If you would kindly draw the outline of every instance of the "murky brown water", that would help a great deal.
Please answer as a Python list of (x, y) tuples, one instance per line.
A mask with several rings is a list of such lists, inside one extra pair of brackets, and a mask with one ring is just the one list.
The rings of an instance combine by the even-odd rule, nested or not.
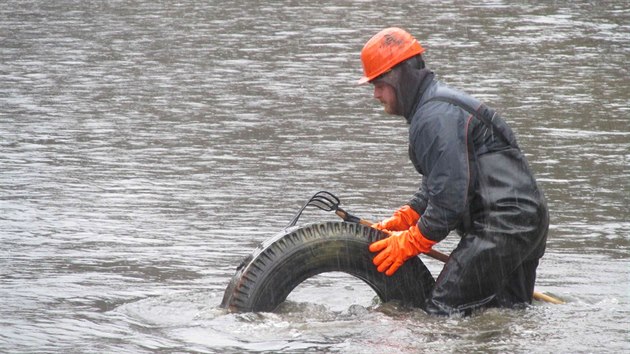
[[(265, 4), (258, 1), (181, 1), (176, 4), (147, 1), (8, 1), (0, 3), (0, 280), (0, 352), (363, 352), (620, 352), (629, 350), (630, 148), (630, 7), (622, 0), (580, 5), (570, 1), (542, 2), (476, 2), (288, 1)], [(418, 37), (427, 49), (426, 58), (441, 80), (468, 91), (499, 109), (513, 126), (549, 199), (552, 221), (547, 254), (540, 265), (537, 289), (568, 300), (562, 307), (539, 303), (524, 311), (491, 311), (469, 318), (444, 319), (372, 304), (374, 293), (359, 281), (337, 273), (313, 278), (296, 290), (278, 313), (227, 314), (217, 306), (237, 263), (259, 243), (282, 229), (300, 205), (315, 192), (325, 188), (340, 196), (346, 209), (371, 220), (386, 216), (412, 194), (419, 182), (406, 156), (406, 126), (401, 118), (386, 116), (372, 98), (370, 88), (353, 85), (361, 73), (358, 52), (374, 32), (391, 25), (403, 26)], [(309, 210), (301, 221), (334, 220), (332, 215)], [(447, 253), (458, 241), (454, 234), (437, 248)], [(439, 273), (440, 264), (427, 259), (428, 268)]]

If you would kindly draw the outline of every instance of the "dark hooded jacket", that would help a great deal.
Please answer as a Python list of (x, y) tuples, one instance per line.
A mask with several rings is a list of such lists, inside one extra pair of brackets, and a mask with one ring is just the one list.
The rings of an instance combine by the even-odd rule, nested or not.
[[(409, 203), (422, 216), (419, 222), (420, 229), (424, 236), (437, 242), (446, 237), (451, 230), (457, 229), (460, 234), (473, 233), (482, 235), (487, 233), (513, 235), (530, 245), (541, 243), (532, 256), (538, 258), (542, 256), (548, 223), (546, 203), (510, 128), (492, 109), (488, 108), (476, 99), (435, 80), (434, 74), (414, 60), (404, 62), (382, 78), (394, 87), (397, 93), (399, 114), (403, 115), (409, 124), (409, 156), (416, 170), (423, 176), (421, 186)], [(477, 113), (482, 114), (492, 120), (492, 124), (483, 124)], [(464, 106), (479, 112), (471, 113)], [(439, 98), (450, 98), (450, 103)]]

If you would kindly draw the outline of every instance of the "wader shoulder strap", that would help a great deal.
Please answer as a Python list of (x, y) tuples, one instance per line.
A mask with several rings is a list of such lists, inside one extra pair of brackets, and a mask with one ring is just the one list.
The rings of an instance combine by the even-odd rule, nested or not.
[(499, 137), (506, 143), (511, 146), (516, 147), (515, 145), (503, 132), (493, 121), (496, 115), (497, 115), (495, 111), (491, 109), (484, 104), (480, 104), (480, 106), (476, 109), (462, 101), (452, 97), (442, 96), (436, 96), (427, 100), (425, 104), (433, 100), (446, 102), (457, 106), (465, 110), (471, 114), (482, 122), (487, 126), (492, 129), (493, 133)]

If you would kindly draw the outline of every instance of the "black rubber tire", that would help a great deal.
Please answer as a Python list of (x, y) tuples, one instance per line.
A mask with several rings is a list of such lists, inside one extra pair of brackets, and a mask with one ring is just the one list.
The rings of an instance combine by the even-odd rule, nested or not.
[(354, 223), (338, 222), (325, 222), (289, 229), (265, 241), (239, 265), (225, 292), (221, 306), (233, 312), (247, 312), (272, 311), (283, 302), (293, 289), (306, 279), (325, 272), (338, 271), (352, 275), (362, 280), (372, 288), (383, 302), (397, 300), (407, 306), (424, 307), (425, 299), (433, 288), (435, 281), (426, 267), (417, 256), (409, 260), (391, 277), (378, 272), (372, 262), (374, 255), (367, 249), (370, 243), (383, 238), (388, 235), (375, 229)]

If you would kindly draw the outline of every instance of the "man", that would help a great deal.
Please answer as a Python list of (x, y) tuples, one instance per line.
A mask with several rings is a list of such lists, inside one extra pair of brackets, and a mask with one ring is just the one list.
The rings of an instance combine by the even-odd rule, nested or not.
[(422, 176), (421, 186), (408, 203), (395, 212), (393, 216), (372, 226), (391, 234), (388, 238), (372, 243), (369, 250), (377, 253), (373, 261), (379, 271), (391, 275), (409, 258), (428, 252), (452, 230), (457, 230), (461, 239), (439, 276), (425, 309), (432, 314), (470, 314), (474, 309), (486, 307), (516, 307), (531, 303), (537, 265), (545, 250), (548, 225), (548, 211), (544, 197), (535, 180), (511, 130), (495, 111), (475, 99), (436, 80), (433, 72), (426, 69), (422, 54), (425, 50), (414, 37), (400, 28), (387, 28), (372, 37), (360, 52), (365, 76), (358, 83), (371, 83), (374, 88), (374, 98), (382, 103), (387, 113), (404, 117), (409, 125), (409, 156), (415, 168)]

